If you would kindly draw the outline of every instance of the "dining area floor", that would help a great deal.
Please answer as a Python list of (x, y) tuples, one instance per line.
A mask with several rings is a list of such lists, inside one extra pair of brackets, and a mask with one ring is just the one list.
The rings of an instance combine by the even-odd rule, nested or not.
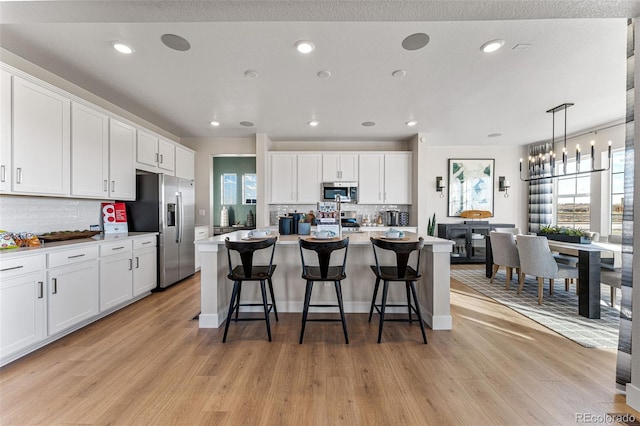
[[(195, 318), (200, 308), (200, 274), (141, 300), (0, 369), (0, 425), (48, 424), (123, 425), (154, 424), (277, 425), (461, 425), (576, 424), (586, 417), (628, 413), (640, 419), (640, 415), (625, 404), (625, 395), (615, 388), (616, 349), (584, 348), (452, 279), (451, 284), (451, 307), (453, 330), (440, 331), (427, 330), (428, 345), (423, 344), (418, 324), (392, 323), (385, 326), (381, 344), (377, 344), (377, 317), (369, 323), (367, 314), (347, 314), (350, 343), (346, 345), (340, 323), (313, 323), (307, 326), (303, 345), (298, 343), (301, 321), (301, 313), (279, 313), (279, 321), (272, 320), (273, 341), (268, 343), (264, 324), (257, 322), (232, 323), (226, 343), (222, 343), (223, 329), (200, 329)], [(483, 267), (479, 265), (454, 265), (451, 269)]]

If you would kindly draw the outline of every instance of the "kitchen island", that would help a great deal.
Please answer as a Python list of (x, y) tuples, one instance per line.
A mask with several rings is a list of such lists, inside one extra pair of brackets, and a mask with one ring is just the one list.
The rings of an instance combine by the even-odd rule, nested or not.
[[(450, 253), (452, 249), (452, 241), (424, 235), (425, 246), (421, 253), (421, 270), (423, 277), (416, 287), (424, 321), (434, 330), (448, 330), (452, 328), (452, 320), (450, 312)], [(201, 312), (199, 318), (199, 328), (217, 328), (225, 321), (233, 283), (227, 278), (228, 268), (227, 252), (224, 245), (225, 238), (236, 241), (246, 238), (248, 231), (237, 231), (195, 242), (201, 258)], [(383, 231), (343, 233), (350, 238), (346, 269), (347, 276), (342, 285), (345, 313), (369, 313), (375, 278), (369, 266), (375, 264), (370, 237), (383, 236)], [(302, 312), (306, 282), (301, 279), (301, 265), (298, 239), (308, 237), (303, 235), (279, 235), (273, 263), (278, 266), (272, 278), (278, 312)], [(313, 296), (314, 303), (331, 302), (335, 297), (335, 291), (331, 284), (315, 289)], [(403, 285), (392, 286), (389, 291), (388, 304), (406, 303), (406, 293)], [(258, 286), (243, 286), (242, 296), (243, 302), (261, 300)], [(267, 264), (271, 250), (256, 253), (254, 264)], [(394, 252), (379, 255), (381, 264), (395, 264)], [(422, 235), (407, 233), (408, 237), (415, 239)], [(397, 312), (406, 312), (406, 308), (395, 308)], [(395, 312), (392, 307), (386, 312)]]

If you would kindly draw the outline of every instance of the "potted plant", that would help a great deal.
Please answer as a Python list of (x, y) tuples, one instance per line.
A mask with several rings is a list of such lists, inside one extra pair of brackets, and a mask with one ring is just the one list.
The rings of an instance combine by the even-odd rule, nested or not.
[(549, 239), (557, 241), (585, 244), (591, 244), (591, 239), (590, 235), (587, 231), (577, 228), (563, 227), (548, 225), (541, 227), (537, 234), (541, 236), (545, 236)]
[(427, 235), (430, 236), (435, 236), (436, 222), (436, 214), (434, 213), (432, 218), (429, 218), (428, 220), (427, 231)]

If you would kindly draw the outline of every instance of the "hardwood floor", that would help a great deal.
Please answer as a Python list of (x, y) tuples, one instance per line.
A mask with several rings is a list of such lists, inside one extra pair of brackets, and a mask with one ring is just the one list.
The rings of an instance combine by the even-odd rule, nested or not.
[(221, 343), (223, 329), (200, 329), (194, 318), (200, 307), (199, 274), (161, 293), (156, 293), (112, 315), (0, 369), (0, 425), (55, 424), (104, 424), (325, 425), (483, 425), (576, 424), (576, 414), (631, 413), (640, 416), (624, 404), (624, 396), (615, 389), (616, 350), (585, 349), (453, 280), (451, 298), (454, 327), (453, 331), (427, 331), (428, 345), (423, 345), (417, 324), (386, 323), (382, 344), (377, 344), (377, 322), (368, 323), (366, 314), (348, 314), (350, 345), (345, 345), (340, 323), (308, 323), (304, 344), (298, 345), (300, 314), (280, 314), (280, 322), (272, 321), (273, 343), (267, 342), (264, 322), (231, 323), (227, 344)]

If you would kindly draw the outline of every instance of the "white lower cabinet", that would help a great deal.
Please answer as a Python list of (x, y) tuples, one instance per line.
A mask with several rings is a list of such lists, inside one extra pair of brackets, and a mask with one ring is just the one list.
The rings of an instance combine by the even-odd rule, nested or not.
[(156, 236), (133, 240), (134, 249), (133, 254), (133, 296), (135, 297), (150, 291), (157, 286), (157, 259)]
[(28, 256), (0, 262), (0, 359), (4, 359), (46, 338), (47, 334), (46, 302), (47, 298), (47, 293), (45, 288), (44, 255)]
[(48, 327), (50, 336), (73, 326), (98, 314), (98, 269), (95, 257), (93, 259), (62, 267), (48, 270), (47, 276), (49, 301)]
[(4, 365), (34, 350), (110, 313), (108, 309), (124, 307), (157, 286), (157, 235), (139, 235), (93, 244), (71, 244), (63, 249), (57, 248), (38, 254), (32, 252), (15, 256), (0, 256), (0, 365)]
[(100, 310), (101, 312), (125, 302), (133, 297), (133, 273), (132, 244), (132, 240), (125, 240), (116, 242), (100, 244)]
[[(203, 240), (209, 238), (209, 226), (195, 226), (195, 236), (194, 241), (198, 241)], [(201, 263), (200, 258), (199, 251), (196, 247), (195, 254), (195, 270), (197, 271), (201, 269)]]

